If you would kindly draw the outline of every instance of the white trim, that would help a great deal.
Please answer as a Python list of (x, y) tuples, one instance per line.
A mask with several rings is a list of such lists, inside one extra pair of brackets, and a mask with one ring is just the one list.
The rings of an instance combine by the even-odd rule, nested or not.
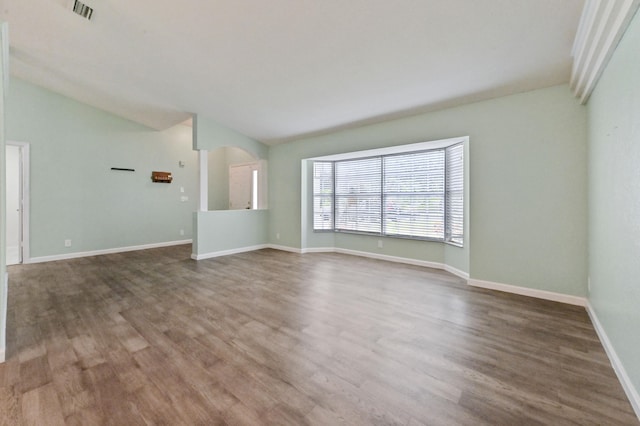
[(444, 264), (444, 270), (465, 280), (469, 280), (470, 277), (468, 273), (456, 268), (446, 264)]
[(301, 254), (305, 252), (301, 249), (287, 246), (272, 244), (267, 244), (268, 248), (284, 251)]
[(563, 303), (580, 306), (586, 306), (587, 300), (585, 297), (576, 296), (542, 290), (505, 284), (482, 280), (474, 279), (469, 279), (468, 284), (472, 286), (477, 287), (505, 292), (537, 298)]
[(198, 188), (199, 192), (198, 203), (198, 210), (202, 212), (203, 211), (209, 211), (208, 202), (208, 150), (198, 150), (199, 170), (199, 184)]
[(306, 248), (299, 251), (303, 254), (310, 253), (325, 253), (336, 252), (336, 249), (332, 247), (314, 247), (310, 248)]
[(634, 386), (614, 348), (604, 328), (598, 318), (592, 305), (587, 300), (586, 309), (588, 314), (594, 326), (594, 328), (607, 354), (611, 364), (635, 412), (638, 418), (640, 419), (640, 395)]
[(269, 248), (297, 253), (303, 254), (312, 253), (338, 253), (359, 256), (399, 263), (408, 264), (425, 267), (444, 270), (465, 280), (469, 280), (469, 274), (461, 270), (442, 263), (399, 257), (374, 253), (340, 248), (328, 247), (318, 247), (302, 249), (279, 245), (269, 244)]
[(188, 244), (192, 243), (191, 238), (186, 240), (182, 240), (133, 246), (114, 248), (83, 252), (68, 253), (64, 254), (38, 257), (31, 258), (28, 263), (38, 263), (69, 259), (100, 255), (111, 254), (148, 249)]
[(261, 244), (257, 245), (244, 247), (233, 249), (224, 250), (202, 254), (197, 254), (193, 253), (190, 257), (195, 260), (200, 260), (230, 255), (252, 251), (269, 248), (269, 244)]
[(215, 252), (199, 255), (192, 254), (192, 259), (198, 260), (268, 248), (300, 254), (315, 253), (337, 253), (370, 258), (437, 269), (444, 270), (465, 280), (472, 286), (532, 297), (574, 305), (581, 306), (587, 306), (587, 299), (582, 297), (547, 291), (469, 278), (469, 274), (461, 270), (442, 263), (400, 257), (374, 253), (340, 248), (328, 247), (307, 248), (303, 249), (293, 247), (274, 244), (259, 245)]
[(334, 248), (334, 252), (342, 254), (345, 254), (387, 261), (412, 265), (444, 270), (444, 265), (440, 263), (407, 258), (367, 252), (353, 250), (340, 248)]
[(570, 85), (576, 95), (583, 104), (587, 102), (601, 75), (608, 63), (624, 33), (640, 5), (640, 0), (587, 0), (582, 15), (572, 51), (574, 58)]
[(19, 147), (20, 151), (20, 180), (22, 203), (21, 213), (22, 239), (21, 243), (22, 253), (20, 253), (21, 263), (29, 263), (30, 259), (30, 145), (28, 142), (12, 141), (6, 141), (6, 145), (15, 146)]
[(469, 136), (463, 136), (446, 139), (393, 146), (350, 152), (303, 159), (302, 161), (337, 161), (341, 160), (395, 154), (423, 150), (427, 150), (443, 148), (460, 143), (467, 143), (469, 140)]
[(1, 349), (0, 350), (0, 363), (4, 363), (5, 361), (5, 349), (3, 348)]

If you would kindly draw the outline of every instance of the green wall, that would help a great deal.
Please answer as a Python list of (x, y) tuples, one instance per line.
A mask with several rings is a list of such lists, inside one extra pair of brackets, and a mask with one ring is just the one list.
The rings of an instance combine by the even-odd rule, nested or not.
[[(194, 233), (193, 256), (199, 256), (265, 244), (267, 240), (269, 210), (217, 210), (217, 211), (197, 212), (193, 214)], [(193, 149), (219, 153), (224, 152), (224, 161), (214, 154), (214, 162), (208, 164), (214, 167), (224, 168), (226, 174), (229, 162), (234, 162), (246, 159), (248, 154), (258, 159), (268, 159), (268, 147), (260, 142), (254, 140), (222, 125), (213, 120), (203, 116), (194, 116), (193, 125)], [(214, 188), (207, 189), (209, 196), (213, 190), (214, 199), (208, 202), (209, 206), (220, 206), (222, 202), (220, 195), (223, 191), (219, 181)], [(209, 170), (208, 182), (211, 178), (221, 177), (221, 170)], [(230, 147), (242, 149), (243, 153), (238, 152)]]
[[(197, 194), (197, 155), (192, 149), (192, 135), (190, 127), (178, 126), (161, 132), (150, 129), (22, 81), (13, 79), (7, 102), (7, 139), (30, 143), (31, 168), (30, 233), (30, 258), (182, 240), (192, 238), (192, 213), (195, 209)], [(151, 183), (150, 176), (153, 170), (173, 172), (173, 184)], [(134, 168), (135, 172), (111, 171), (111, 167)], [(72, 239), (72, 247), (64, 247), (64, 239)], [(188, 201), (182, 203), (181, 196), (188, 196)], [(184, 161), (185, 167), (179, 167), (178, 161)]]
[(586, 295), (586, 193), (586, 109), (577, 102), (566, 85), (548, 88), (444, 110), (304, 139), (273, 147), (269, 150), (270, 208), (269, 242), (299, 248), (309, 237), (301, 235), (301, 159), (360, 150), (462, 136), (470, 136), (467, 154), (469, 163), (468, 204), (472, 206), (469, 217), (467, 253), (441, 253), (426, 248), (428, 243), (416, 248), (410, 246), (413, 242), (384, 244), (390, 248), (379, 252), (376, 237), (363, 241), (362, 237), (343, 236), (342, 244), (362, 250), (395, 256), (424, 249), (423, 260), (438, 262), (442, 257), (454, 267), (469, 272), (472, 278), (579, 296)]
[(226, 146), (241, 148), (255, 157), (259, 159), (266, 159), (268, 156), (268, 147), (262, 143), (254, 140), (227, 127), (222, 125), (207, 117), (196, 114), (193, 118), (193, 150), (213, 150)]
[(224, 252), (267, 244), (268, 210), (219, 210), (221, 211), (194, 212), (194, 226), (196, 230), (193, 246), (193, 255), (205, 255), (215, 253), (219, 255)]
[(637, 393), (640, 393), (640, 47), (640, 15), (636, 15), (617, 48), (588, 103), (589, 131), (589, 271), (591, 285), (590, 302)]

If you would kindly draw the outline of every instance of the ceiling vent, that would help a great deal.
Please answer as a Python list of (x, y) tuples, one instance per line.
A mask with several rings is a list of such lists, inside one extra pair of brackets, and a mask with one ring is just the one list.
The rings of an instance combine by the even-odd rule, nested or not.
[(93, 8), (92, 8), (77, 0), (74, 0), (73, 7), (73, 12), (89, 20), (91, 19), (93, 12)]

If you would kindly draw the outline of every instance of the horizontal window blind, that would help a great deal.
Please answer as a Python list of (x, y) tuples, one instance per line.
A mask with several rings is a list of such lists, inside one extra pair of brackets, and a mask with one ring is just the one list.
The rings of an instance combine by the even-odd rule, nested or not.
[(368, 158), (335, 162), (335, 226), (335, 230), (375, 233), (381, 233), (381, 184), (382, 174), (380, 157)]
[(313, 167), (313, 197), (314, 201), (313, 212), (313, 230), (333, 230), (333, 219), (334, 215), (333, 196), (333, 162), (314, 162)]
[(444, 235), (445, 181), (444, 150), (435, 150), (407, 154), (387, 156), (383, 159), (384, 234), (391, 235), (443, 239)]
[(445, 241), (458, 245), (463, 245), (464, 225), (464, 153), (463, 144), (456, 144), (445, 149), (446, 157), (446, 233)]
[(464, 174), (463, 143), (444, 148), (364, 158), (313, 162), (313, 212), (314, 230), (332, 230), (445, 241), (458, 245), (463, 245), (464, 229)]

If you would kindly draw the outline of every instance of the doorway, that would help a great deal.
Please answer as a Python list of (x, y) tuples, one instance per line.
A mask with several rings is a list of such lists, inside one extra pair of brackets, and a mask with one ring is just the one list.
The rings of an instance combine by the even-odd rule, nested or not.
[(257, 209), (262, 208), (261, 203), (262, 196), (261, 192), (260, 177), (262, 173), (261, 161), (255, 162), (229, 165), (229, 210), (246, 209)]
[(7, 249), (6, 258), (7, 265), (23, 263), (29, 258), (28, 249), (28, 199), (29, 183), (28, 179), (29, 151), (29, 145), (25, 143), (7, 141), (6, 146), (6, 213), (6, 245)]

